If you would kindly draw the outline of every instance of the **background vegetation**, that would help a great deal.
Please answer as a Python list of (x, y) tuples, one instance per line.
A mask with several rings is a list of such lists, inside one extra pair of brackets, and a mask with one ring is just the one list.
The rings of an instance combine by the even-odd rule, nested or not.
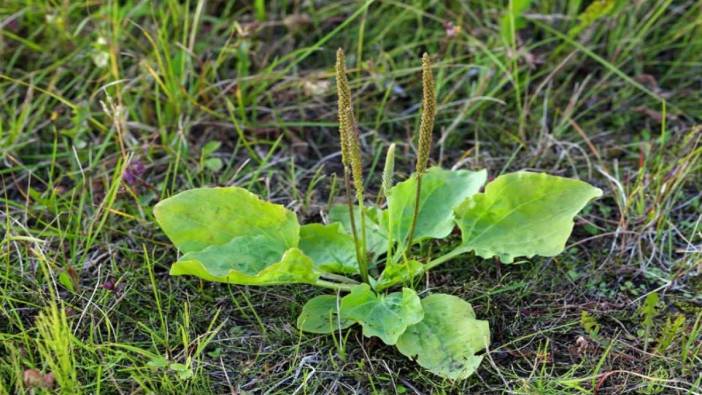
[[(0, 380), (0, 394), (57, 389), (65, 393), (577, 393), (702, 393), (702, 29), (702, 1), (686, 0), (400, 1), (191, 1), (5, 0), (0, 5)], [(334, 54), (338, 46), (346, 49), (371, 191), (377, 191), (384, 147), (396, 141), (400, 177), (411, 172), (420, 98), (419, 57), (426, 50), (434, 57), (439, 109), (433, 162), (448, 167), (487, 168), (492, 177), (509, 170), (529, 169), (580, 178), (602, 188), (606, 194), (579, 217), (566, 254), (507, 266), (466, 256), (428, 275), (425, 288), (459, 295), (472, 303), (479, 318), (489, 320), (494, 340), (480, 371), (470, 379), (455, 383), (436, 379), (393, 349), (352, 329), (344, 339), (300, 334), (293, 322), (305, 301), (319, 291), (307, 286), (265, 288), (221, 285), (166, 274), (177, 253), (154, 223), (151, 209), (158, 200), (184, 189), (204, 185), (240, 185), (293, 209), (303, 221), (324, 217), (330, 204), (339, 199), (340, 164), (333, 76)]]

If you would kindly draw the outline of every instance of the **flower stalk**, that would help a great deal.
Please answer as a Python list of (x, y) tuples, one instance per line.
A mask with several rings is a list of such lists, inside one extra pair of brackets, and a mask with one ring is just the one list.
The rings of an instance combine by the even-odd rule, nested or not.
[(417, 179), (414, 211), (406, 248), (408, 249), (412, 246), (419, 211), (421, 191), (421, 185), (422, 175), (426, 170), (431, 150), (432, 140), (432, 134), (436, 112), (435, 89), (433, 77), (431, 70), (431, 61), (428, 53), (424, 53), (422, 59), (422, 77), (423, 93), (422, 110), (418, 140), (418, 156), (416, 164), (416, 175)]
[[(340, 48), (337, 52), (336, 70), (339, 128), (346, 193), (350, 219), (360, 273), (363, 281), (369, 284), (368, 273), (368, 267), (366, 249), (366, 219), (363, 195), (364, 191), (359, 132), (353, 114), (350, 89), (346, 75), (344, 51)], [(351, 191), (351, 179), (352, 177), (360, 212), (360, 219), (361, 223), (360, 238), (357, 231)]]

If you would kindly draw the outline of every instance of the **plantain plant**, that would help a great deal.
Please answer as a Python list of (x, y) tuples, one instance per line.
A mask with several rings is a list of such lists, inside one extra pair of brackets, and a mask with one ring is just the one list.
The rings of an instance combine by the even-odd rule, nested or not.
[[(448, 170), (437, 167), (428, 168), (436, 106), (430, 59), (426, 53), (422, 58), (423, 102), (418, 138), (418, 155), (414, 175), (393, 186), (394, 145), (389, 148), (384, 169), (381, 191), (385, 201), (383, 205), (371, 205), (364, 198), (363, 170), (358, 128), (354, 116), (343, 51), (338, 50), (336, 67), (339, 128), (347, 205), (331, 207), (326, 224), (314, 223), (300, 225), (295, 214), (282, 206), (268, 202), (239, 187), (198, 188), (182, 192), (158, 203), (153, 210), (158, 223), (183, 255), (170, 268), (170, 275), (192, 275), (205, 280), (244, 285), (310, 284), (335, 291), (309, 299), (296, 322), (301, 331), (318, 334), (333, 334), (359, 323), (365, 336), (376, 336), (436, 375), (454, 380), (467, 378), (476, 370), (484, 356), (479, 353), (490, 345), (489, 322), (477, 319), (470, 304), (454, 295), (431, 293), (421, 298), (411, 286), (431, 269), (463, 254), (472, 253), (486, 259), (495, 257), (504, 263), (512, 263), (517, 256), (554, 256), (562, 252), (574, 225), (574, 216), (591, 200), (602, 195), (602, 191), (582, 181), (526, 171), (504, 174), (487, 183), (487, 171)], [(448, 243), (439, 256), (417, 256), (418, 244), (447, 238), (457, 225), (462, 235), (461, 242)]]

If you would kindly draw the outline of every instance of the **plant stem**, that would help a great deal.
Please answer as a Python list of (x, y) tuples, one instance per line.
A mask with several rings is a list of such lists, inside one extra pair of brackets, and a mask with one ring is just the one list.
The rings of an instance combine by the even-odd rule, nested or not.
[(336, 281), (342, 283), (354, 284), (355, 285), (359, 283), (357, 281), (342, 275), (335, 274), (331, 273), (323, 273), (321, 276), (327, 279)]
[(421, 190), (421, 185), (422, 173), (418, 171), (417, 176), (417, 185), (416, 192), (415, 203), (412, 221), (407, 242), (406, 251), (410, 249), (413, 241), (417, 220), (419, 209)]
[(359, 205), (359, 209), (361, 216), (361, 246), (360, 250), (362, 254), (363, 266), (361, 270), (362, 277), (365, 271), (365, 277), (364, 282), (368, 282), (367, 254), (366, 239), (366, 212), (364, 204), (362, 194), (358, 200)]
[[(463, 246), (458, 246), (453, 250), (433, 260), (422, 266), (422, 270), (415, 274), (414, 275), (415, 277), (423, 275), (431, 269), (464, 253), (465, 253), (471, 250)], [(377, 288), (376, 291), (380, 291), (385, 289), (390, 288), (396, 285), (404, 279), (400, 278), (392, 283), (387, 283), (382, 286)]]
[(453, 250), (446, 254), (435, 259), (424, 265), (423, 273), (437, 266), (458, 256), (471, 250), (463, 245), (457, 247)]
[(388, 214), (388, 231), (387, 236), (388, 242), (387, 244), (386, 263), (385, 262), (386, 267), (390, 264), (394, 262), (394, 258), (392, 254), (394, 252), (392, 251), (393, 245), (393, 225), (392, 216)]
[[(363, 283), (364, 282), (369, 284), (367, 264), (365, 260), (365, 255), (362, 251), (362, 247), (359, 241), (356, 227), (351, 190), (351, 184), (349, 175), (348, 166), (344, 166), (344, 178), (348, 209), (349, 209), (350, 223), (356, 251), (356, 256), (359, 268)], [(364, 213), (361, 211), (361, 217), (363, 222)]]
[(356, 286), (352, 284), (343, 284), (317, 279), (313, 285), (314, 285), (325, 288), (332, 289), (339, 291), (342, 291), (349, 292)]

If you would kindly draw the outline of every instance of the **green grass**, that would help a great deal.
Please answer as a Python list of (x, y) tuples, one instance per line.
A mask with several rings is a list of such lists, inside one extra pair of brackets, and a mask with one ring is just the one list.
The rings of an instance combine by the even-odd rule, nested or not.
[[(505, 40), (500, 27), (509, 2), (467, 1), (267, 1), (58, 1), (10, 0), (0, 3), (0, 337), (0, 395), (43, 390), (22, 384), (27, 369), (53, 374), (56, 388), (65, 393), (513, 393), (536, 394), (589, 393), (702, 393), (702, 24), (701, 1), (616, 1), (611, 10), (583, 28), (578, 18), (590, 2), (560, 0), (534, 1), (523, 16), (525, 23), (512, 40)], [(426, 286), (461, 296), (472, 303), (479, 318), (489, 320), (494, 339), (478, 374), (457, 384), (438, 379), (375, 339), (366, 339), (354, 328), (342, 339), (301, 334), (293, 324), (306, 299), (320, 291), (307, 286), (266, 288), (211, 284), (166, 274), (177, 253), (154, 223), (151, 208), (158, 200), (184, 189), (204, 185), (241, 185), (294, 210), (303, 221), (325, 216), (330, 203), (341, 198), (333, 71), (335, 49), (346, 49), (367, 166), (368, 188), (377, 192), (385, 147), (397, 142), (397, 169), (403, 177), (411, 171), (420, 94), (419, 57), (426, 50), (434, 56), (439, 108), (432, 161), (446, 167), (487, 168), (492, 177), (507, 170), (534, 169), (580, 178), (604, 189), (606, 195), (579, 217), (566, 254), (507, 266), (464, 257), (428, 274)], [(449, 37), (446, 21), (461, 29)]]

